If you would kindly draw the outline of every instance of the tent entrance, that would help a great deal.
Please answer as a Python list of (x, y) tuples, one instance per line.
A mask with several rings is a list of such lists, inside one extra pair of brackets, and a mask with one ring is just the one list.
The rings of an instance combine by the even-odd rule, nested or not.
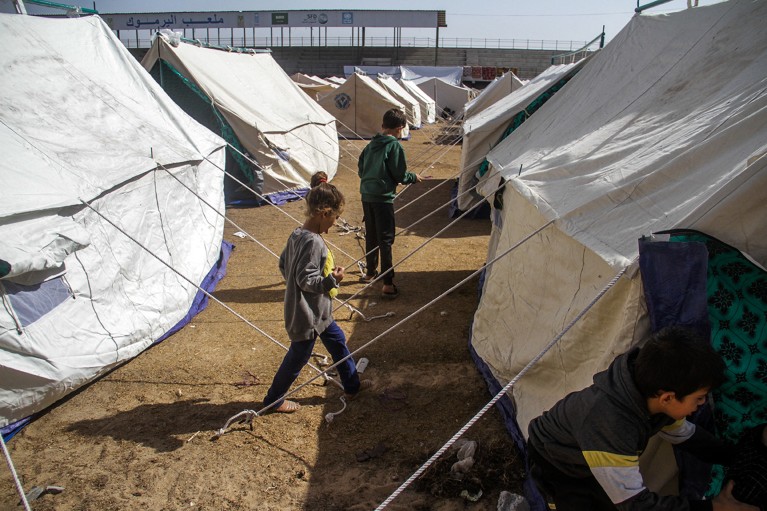
[[(224, 185), (225, 200), (227, 204), (240, 201), (254, 201), (256, 197), (253, 192), (261, 194), (263, 190), (263, 175), (260, 168), (242, 155), (247, 153), (231, 126), (212, 103), (209, 97), (205, 94), (191, 81), (179, 73), (174, 67), (163, 60), (157, 60), (150, 73), (170, 97), (189, 115), (201, 124), (224, 139), (227, 143)], [(237, 180), (247, 185), (241, 185)]]

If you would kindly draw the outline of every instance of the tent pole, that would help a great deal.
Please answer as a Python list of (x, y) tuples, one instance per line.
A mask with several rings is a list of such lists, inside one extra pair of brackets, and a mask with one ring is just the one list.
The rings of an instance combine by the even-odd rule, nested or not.
[(17, 13), (18, 14), (22, 14), (26, 15), (27, 13), (25, 5), (23, 0), (14, 0), (15, 9)]
[(637, 7), (635, 10), (636, 13), (640, 13), (645, 10), (666, 3), (670, 2), (672, 0), (656, 0), (644, 5), (640, 6), (639, 4), (639, 0), (637, 2)]

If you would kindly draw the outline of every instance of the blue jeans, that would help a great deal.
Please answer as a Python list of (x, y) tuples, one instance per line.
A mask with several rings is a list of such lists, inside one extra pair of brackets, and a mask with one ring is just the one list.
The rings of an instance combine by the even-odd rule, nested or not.
[[(271, 409), (278, 408), (282, 404), (284, 396), (288, 391), (311, 356), (316, 338), (302, 341), (291, 342), (290, 347), (274, 377), (272, 384), (264, 400), (264, 406), (268, 406), (275, 402), (280, 402)], [(335, 362), (345, 357), (350, 353), (347, 347), (345, 335), (338, 325), (333, 321), (319, 336), (325, 347)], [(359, 391), (360, 382), (355, 363), (351, 357), (336, 367), (346, 393), (353, 394)]]

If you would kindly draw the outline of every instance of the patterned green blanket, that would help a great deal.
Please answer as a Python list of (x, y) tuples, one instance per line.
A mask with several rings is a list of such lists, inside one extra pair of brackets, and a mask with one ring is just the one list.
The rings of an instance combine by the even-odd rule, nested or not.
[[(712, 344), (725, 360), (727, 367), (727, 382), (713, 394), (714, 415), (718, 436), (735, 443), (745, 430), (767, 421), (767, 273), (748, 259), (737, 249), (701, 233), (685, 232), (672, 234), (671, 241), (705, 242), (709, 256), (707, 287), (708, 307)], [(723, 474), (722, 466), (714, 466), (709, 494), (716, 495), (720, 490)]]

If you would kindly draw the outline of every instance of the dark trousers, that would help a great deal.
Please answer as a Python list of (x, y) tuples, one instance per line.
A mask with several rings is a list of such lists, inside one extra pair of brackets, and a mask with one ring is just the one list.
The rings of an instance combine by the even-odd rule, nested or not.
[(394, 274), (392, 267), (392, 247), (395, 235), (395, 217), (393, 203), (362, 202), (366, 235), (365, 241), (366, 259), (366, 271), (367, 275), (374, 275), (377, 268), (380, 254), (381, 272), (384, 284), (389, 285), (393, 284)]
[(594, 477), (580, 478), (574, 478), (564, 474), (544, 459), (535, 448), (528, 443), (528, 457), (530, 468), (530, 472), (541, 494), (548, 503), (555, 503), (557, 511), (616, 511), (617, 507), (611, 501), (599, 483)]
[[(279, 400), (278, 404), (272, 408), (278, 408), (282, 403), (282, 398), (288, 391), (300, 372), (310, 359), (316, 339), (291, 342), (289, 349), (275, 375), (271, 386), (264, 400), (265, 407)], [(347, 347), (345, 335), (338, 325), (333, 321), (324, 332), (318, 335), (335, 363), (350, 353)], [(340, 376), (345, 393), (354, 394), (359, 390), (360, 382), (354, 361), (351, 356), (336, 368)]]

